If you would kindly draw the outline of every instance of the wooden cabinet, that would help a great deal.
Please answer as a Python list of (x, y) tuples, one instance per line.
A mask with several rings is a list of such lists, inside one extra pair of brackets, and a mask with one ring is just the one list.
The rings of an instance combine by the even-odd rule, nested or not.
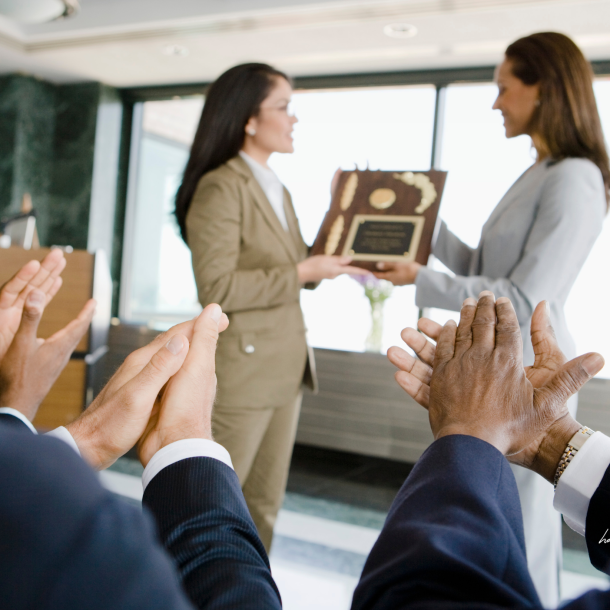
[[(92, 397), (90, 378), (90, 366), (106, 352), (110, 317), (112, 285), (105, 255), (101, 250), (94, 254), (84, 251), (75, 251), (65, 254), (67, 264), (62, 274), (63, 286), (45, 310), (39, 328), (39, 337), (47, 338), (65, 326), (76, 317), (89, 298), (95, 298), (97, 302), (96, 312), (89, 331), (79, 343), (70, 361), (41, 406), (34, 423), (37, 428), (50, 429), (68, 423), (76, 418)], [(46, 249), (26, 250), (21, 248), (0, 249), (0, 286), (12, 277), (24, 264), (33, 259), (42, 260), (50, 250)]]

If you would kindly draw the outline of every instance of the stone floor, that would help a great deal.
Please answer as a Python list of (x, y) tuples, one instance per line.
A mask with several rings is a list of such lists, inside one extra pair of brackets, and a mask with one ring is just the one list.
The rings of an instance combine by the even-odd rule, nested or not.
[[(351, 597), (366, 558), (379, 533), (392, 500), (411, 469), (412, 465), (375, 458), (297, 445), (293, 456), (285, 501), (279, 516), (270, 557), (273, 573), (281, 593), (285, 610), (344, 610), (350, 607)], [(610, 587), (608, 577), (593, 568), (589, 562), (584, 539), (564, 525), (564, 567), (561, 578), (563, 599), (570, 599), (592, 587)], [(102, 481), (113, 491), (129, 502), (139, 504), (142, 493), (140, 479), (142, 468), (137, 461), (125, 458), (120, 460), (108, 471), (101, 473)]]

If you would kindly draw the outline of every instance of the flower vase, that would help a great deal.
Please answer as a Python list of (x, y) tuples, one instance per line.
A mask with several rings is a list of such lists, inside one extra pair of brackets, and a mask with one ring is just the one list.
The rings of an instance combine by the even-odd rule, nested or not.
[(385, 299), (383, 300), (370, 300), (371, 310), (371, 327), (365, 345), (365, 350), (368, 352), (380, 353), (382, 348), (383, 326), (383, 311)]

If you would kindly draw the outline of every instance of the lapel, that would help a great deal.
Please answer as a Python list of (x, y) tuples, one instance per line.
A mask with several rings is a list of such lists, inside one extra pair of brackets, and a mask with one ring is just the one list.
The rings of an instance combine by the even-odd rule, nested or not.
[(483, 227), (481, 238), (495, 225), (503, 214), (510, 206), (514, 201), (522, 197), (522, 190), (527, 187), (527, 178), (530, 178), (536, 168), (535, 166), (530, 166), (512, 185), (493, 211)]
[(288, 191), (284, 186), (284, 209), (289, 230), (298, 260), (300, 261), (307, 256), (307, 247), (303, 240), (300, 230), (297, 217)]
[[(249, 191), (253, 199), (255, 204), (259, 209), (270, 227), (274, 232), (287, 251), (291, 258), (295, 263), (301, 261), (294, 238), (283, 227), (260, 185), (245, 162), (241, 157), (237, 156), (227, 162), (226, 164), (239, 174), (246, 179)], [(290, 214), (287, 215), (290, 230), (292, 234), (292, 228), (290, 222)], [(284, 207), (286, 211), (286, 194), (284, 197)]]

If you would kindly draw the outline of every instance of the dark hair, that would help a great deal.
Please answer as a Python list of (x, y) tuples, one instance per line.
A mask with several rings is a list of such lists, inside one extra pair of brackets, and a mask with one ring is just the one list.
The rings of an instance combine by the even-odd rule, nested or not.
[(245, 127), (251, 117), (258, 115), (261, 103), (269, 94), (274, 84), (274, 80), (279, 77), (291, 82), (287, 75), (266, 64), (258, 63), (250, 63), (236, 66), (223, 73), (209, 88), (206, 94), (204, 107), (191, 149), (189, 159), (184, 172), (182, 182), (176, 196), (175, 213), (183, 239), (188, 243), (186, 228), (186, 217), (199, 180), (206, 174), (236, 156), (242, 147), (245, 136)]
[(593, 73), (591, 67), (576, 44), (568, 36), (553, 32), (541, 32), (524, 37), (510, 44), (504, 53), (511, 64), (512, 73), (527, 85), (539, 84), (540, 105), (536, 107), (530, 126), (530, 134), (541, 139), (551, 158), (558, 160), (570, 157), (590, 159), (600, 170), (604, 181), (607, 203), (609, 199), (610, 170), (608, 157), (593, 89)]

